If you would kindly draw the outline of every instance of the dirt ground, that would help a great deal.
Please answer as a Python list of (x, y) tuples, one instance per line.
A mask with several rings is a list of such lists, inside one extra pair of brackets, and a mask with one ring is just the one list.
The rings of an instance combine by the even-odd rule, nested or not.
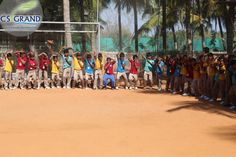
[(0, 91), (0, 156), (3, 157), (236, 157), (236, 114), (212, 105), (199, 101), (194, 98), (168, 94), (160, 94), (155, 91), (145, 91), (141, 90), (133, 91), (123, 90), (113, 91), (109, 90), (103, 91), (81, 90), (70, 90), (57, 89), (53, 90), (23, 91), (18, 90), (14, 91)]

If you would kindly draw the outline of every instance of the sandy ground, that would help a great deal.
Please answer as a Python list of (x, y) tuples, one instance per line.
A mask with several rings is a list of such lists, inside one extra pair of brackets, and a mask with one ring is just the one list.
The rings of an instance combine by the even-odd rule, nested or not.
[(168, 94), (159, 94), (153, 91), (127, 91), (123, 90), (115, 91), (108, 90), (104, 91), (80, 90), (72, 90), (54, 89), (56, 90), (22, 91), (18, 90), (14, 91), (0, 91), (0, 156), (3, 157), (236, 157), (236, 114), (203, 102), (199, 102), (195, 99), (190, 97), (175, 96)]

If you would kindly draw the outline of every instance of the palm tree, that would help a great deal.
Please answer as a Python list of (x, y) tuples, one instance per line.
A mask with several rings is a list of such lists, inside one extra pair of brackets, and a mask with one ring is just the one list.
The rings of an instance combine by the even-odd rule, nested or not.
[(119, 35), (119, 44), (118, 42), (119, 47), (119, 51), (122, 51), (123, 47), (122, 49), (122, 26), (121, 17), (122, 19), (121, 14), (121, 0), (116, 0), (116, 6), (118, 13), (118, 21)]
[(224, 18), (226, 26), (227, 40), (227, 53), (233, 53), (233, 52), (234, 46), (233, 48), (234, 33), (235, 27), (234, 29), (235, 15), (235, 10), (236, 2), (231, 0), (232, 1), (228, 0), (225, 0), (223, 4), (224, 6)]
[(172, 31), (173, 35), (174, 47), (176, 51), (178, 49), (176, 32), (175, 30), (175, 26), (179, 21), (179, 14), (178, 1), (172, 0), (164, 1), (166, 0), (156, 0), (151, 2), (145, 10), (143, 15), (145, 18), (146, 14), (150, 16), (149, 20), (141, 26), (139, 30), (138, 29), (138, 34), (144, 33), (145, 32), (149, 32), (153, 30), (156, 31), (155, 36), (156, 39), (160, 32), (160, 30), (162, 30), (163, 44), (163, 51), (165, 52), (167, 48), (167, 29), (169, 29)]
[(135, 47), (135, 51), (138, 52), (139, 52), (139, 47), (138, 32), (138, 9), (140, 9), (146, 5), (147, 3), (147, 1), (145, 0), (123, 0), (122, 3), (122, 7), (123, 9), (126, 8), (128, 14), (131, 10), (133, 10), (134, 18), (134, 33)]
[(162, 0), (162, 19), (163, 25), (162, 30), (163, 34), (162, 32), (163, 38), (163, 50), (165, 54), (167, 47), (167, 33), (166, 28), (167, 30), (166, 16), (167, 18), (166, 11), (167, 7), (166, 2), (166, 0)]
[(70, 4), (69, 0), (63, 0), (63, 9), (64, 13), (63, 11), (64, 22), (66, 22), (65, 25), (65, 32), (66, 30), (65, 37), (65, 43), (67, 44), (64, 44), (68, 47), (72, 47), (72, 37), (70, 32), (71, 30), (70, 24), (67, 22), (70, 22)]

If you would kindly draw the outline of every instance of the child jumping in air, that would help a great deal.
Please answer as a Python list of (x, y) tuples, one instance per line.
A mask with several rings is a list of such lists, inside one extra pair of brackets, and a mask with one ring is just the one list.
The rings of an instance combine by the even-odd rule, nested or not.
[(115, 79), (113, 70), (114, 66), (114, 65), (116, 62), (116, 61), (112, 59), (109, 57), (108, 56), (107, 61), (104, 68), (105, 70), (105, 72), (103, 80), (103, 89), (106, 89), (107, 85), (107, 81), (110, 80), (112, 89), (115, 89)]

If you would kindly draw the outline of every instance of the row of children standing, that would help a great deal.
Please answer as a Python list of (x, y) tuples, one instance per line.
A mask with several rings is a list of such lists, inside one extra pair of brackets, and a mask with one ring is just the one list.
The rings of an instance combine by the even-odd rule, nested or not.
[[(222, 105), (228, 106), (232, 109), (236, 109), (236, 99), (235, 101), (236, 93), (236, 59), (234, 56), (224, 55), (216, 56), (211, 53), (207, 52), (194, 57), (188, 57), (187, 55), (179, 56), (180, 55), (159, 57), (152, 59), (151, 54), (147, 54), (146, 64), (144, 70), (144, 80), (147, 80), (147, 75), (152, 85), (153, 80), (152, 74), (156, 72), (156, 76), (158, 89), (160, 91), (165, 87), (166, 92), (170, 92), (174, 94), (178, 93), (184, 96), (192, 95), (192, 96), (212, 102), (219, 100)], [(163, 88), (162, 84), (164, 77), (166, 78), (166, 86), (164, 87)]]
[[(40, 53), (37, 60), (33, 52), (26, 53), (25, 51), (17, 51), (13, 53), (4, 53), (5, 61), (0, 60), (0, 66), (3, 67), (0, 71), (0, 75), (2, 76), (2, 72), (4, 72), (3, 87), (6, 89), (14, 89), (18, 88), (23, 89), (26, 87), (29, 89), (32, 88), (36, 88), (40, 89), (43, 85), (45, 89), (54, 88), (72, 88), (70, 87), (76, 88), (79, 86), (82, 88), (88, 88), (88, 87), (92, 81), (93, 89), (97, 89), (102, 87), (106, 89), (109, 79), (111, 84), (112, 89), (119, 89), (116, 85), (116, 80), (120, 80), (122, 77), (125, 81), (125, 89), (131, 88), (137, 89), (138, 74), (138, 70), (140, 66), (137, 55), (134, 55), (133, 58), (129, 59), (130, 65), (131, 65), (129, 77), (127, 77), (126, 70), (126, 62), (124, 53), (117, 54), (117, 58), (113, 59), (109, 57), (106, 59), (106, 63), (104, 65), (103, 55), (100, 53), (96, 55), (88, 54), (83, 55), (80, 53), (73, 53), (71, 56), (70, 49), (68, 48), (63, 50), (63, 53), (55, 53), (49, 58), (46, 53)], [(114, 65), (117, 61), (117, 76), (115, 80), (114, 69)], [(12, 77), (12, 72), (14, 68), (16, 69), (15, 78)], [(134, 86), (129, 86), (129, 82)], [(50, 79), (48, 78), (50, 73)], [(103, 85), (100, 83), (103, 82)]]

